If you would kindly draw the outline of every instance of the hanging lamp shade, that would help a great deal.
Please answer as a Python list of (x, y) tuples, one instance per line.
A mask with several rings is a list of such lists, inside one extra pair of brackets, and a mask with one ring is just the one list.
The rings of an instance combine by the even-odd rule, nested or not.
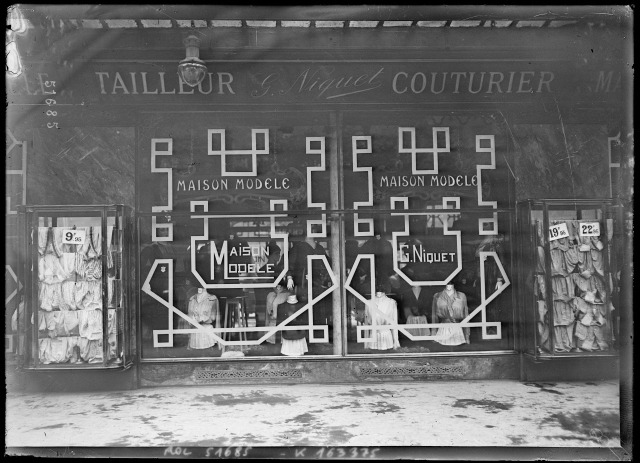
[(183, 42), (186, 48), (186, 57), (178, 64), (178, 72), (180, 77), (185, 83), (191, 87), (194, 87), (200, 84), (204, 78), (207, 72), (207, 68), (204, 62), (199, 57), (199, 47), (200, 41), (196, 36), (192, 35), (186, 37)]

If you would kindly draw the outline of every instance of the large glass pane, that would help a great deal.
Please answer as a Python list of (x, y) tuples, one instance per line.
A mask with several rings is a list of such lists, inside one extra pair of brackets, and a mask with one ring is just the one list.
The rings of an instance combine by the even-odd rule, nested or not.
[[(514, 349), (511, 255), (511, 214), (498, 213), (498, 226), (503, 234), (482, 236), (464, 224), (473, 216), (473, 211), (441, 210), (422, 213), (403, 211), (378, 215), (375, 224), (375, 236), (359, 237), (348, 231), (345, 248), (346, 268), (348, 354), (410, 353), (499, 350)], [(345, 222), (347, 231), (354, 216), (346, 215)]]
[(141, 317), (143, 358), (184, 358), (207, 357), (226, 358), (293, 355), (298, 356), (329, 355), (334, 353), (333, 325), (341, 321), (334, 318), (334, 301), (340, 285), (334, 271), (336, 263), (331, 256), (337, 243), (330, 223), (311, 215), (288, 214), (286, 210), (256, 215), (208, 213), (204, 205), (189, 215), (177, 213), (170, 216), (174, 225), (172, 241), (152, 241), (152, 222), (161, 223), (163, 217), (145, 216), (139, 218), (141, 254)]

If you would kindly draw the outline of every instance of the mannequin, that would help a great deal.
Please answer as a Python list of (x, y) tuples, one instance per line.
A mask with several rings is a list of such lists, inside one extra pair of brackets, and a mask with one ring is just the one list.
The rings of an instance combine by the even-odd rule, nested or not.
[[(374, 296), (370, 301), (366, 308), (365, 317), (365, 325), (397, 325), (397, 305), (395, 301), (387, 296), (388, 289), (383, 286), (378, 285)], [(374, 341), (364, 342), (364, 347), (369, 349), (384, 350), (399, 348), (398, 329), (383, 328), (371, 331), (371, 337)]]
[[(468, 315), (467, 299), (465, 294), (456, 290), (453, 284), (447, 284), (444, 291), (435, 294), (433, 299), (432, 310), (432, 319), (433, 323), (458, 323)], [(456, 326), (447, 326), (437, 328), (435, 341), (443, 345), (459, 345), (469, 343), (469, 328), (463, 328)]]
[(195, 333), (190, 333), (188, 349), (204, 349), (215, 346), (216, 342), (213, 331), (212, 324), (215, 320), (216, 328), (220, 328), (220, 313), (218, 300), (216, 296), (208, 294), (203, 288), (198, 288), (197, 293), (189, 299), (188, 315), (193, 318), (203, 327), (204, 332), (200, 330)]
[[(305, 330), (282, 330), (282, 343), (281, 354), (289, 356), (299, 356), (309, 351), (306, 340)], [(295, 292), (289, 295), (278, 314), (278, 324), (283, 322), (301, 308), (302, 304), (298, 302)], [(308, 313), (304, 312), (286, 324), (290, 326), (307, 325)]]

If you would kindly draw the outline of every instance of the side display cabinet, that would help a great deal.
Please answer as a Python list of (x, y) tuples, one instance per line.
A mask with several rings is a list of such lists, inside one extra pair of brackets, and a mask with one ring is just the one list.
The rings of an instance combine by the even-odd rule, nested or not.
[[(559, 374), (571, 372), (577, 378), (609, 377), (617, 374), (616, 368), (618, 352), (617, 334), (619, 318), (617, 308), (620, 275), (621, 209), (610, 200), (571, 200), (549, 199), (518, 202), (518, 210), (520, 301), (524, 323), (522, 347), (525, 357), (524, 368), (544, 365), (539, 371), (552, 378), (556, 370)], [(531, 368), (525, 376), (536, 376), (536, 368)], [(559, 359), (555, 368), (544, 361)], [(591, 363), (588, 359), (600, 359)]]
[(25, 310), (19, 321), (24, 341), (20, 347), (23, 366), (28, 369), (126, 369), (132, 362), (130, 331), (132, 323), (130, 297), (128, 292), (130, 273), (129, 253), (132, 218), (130, 208), (122, 205), (97, 205), (93, 206), (25, 206), (21, 208), (23, 239), (25, 291)]

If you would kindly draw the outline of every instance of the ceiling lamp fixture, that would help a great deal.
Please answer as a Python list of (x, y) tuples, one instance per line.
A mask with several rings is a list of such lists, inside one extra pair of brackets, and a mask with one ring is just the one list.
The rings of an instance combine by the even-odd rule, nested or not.
[(186, 55), (185, 59), (181, 60), (178, 66), (178, 73), (182, 80), (188, 85), (194, 87), (200, 84), (204, 78), (207, 72), (207, 68), (204, 62), (199, 57), (199, 47), (200, 41), (195, 35), (191, 35), (186, 37), (183, 42), (186, 48)]

